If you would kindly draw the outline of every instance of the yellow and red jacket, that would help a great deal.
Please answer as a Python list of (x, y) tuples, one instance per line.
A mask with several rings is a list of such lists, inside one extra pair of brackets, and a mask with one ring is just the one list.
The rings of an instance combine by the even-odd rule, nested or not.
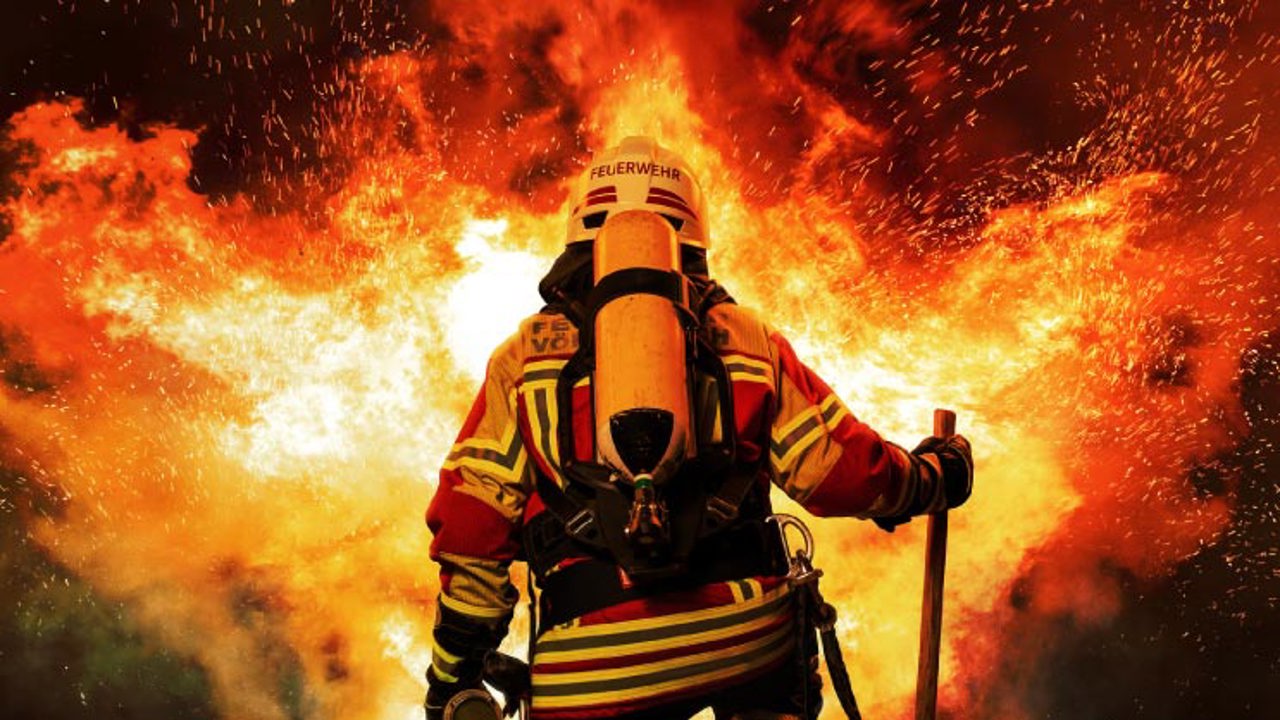
[[(789, 591), (781, 577), (757, 577), (707, 584), (695, 589), (629, 601), (588, 613), (568, 623), (540, 629), (533, 665), (533, 716), (543, 720), (604, 717), (664, 704), (738, 683), (772, 670), (791, 655), (797, 637)], [(484, 384), (441, 471), (439, 485), (426, 516), (434, 538), (430, 554), (441, 566), (441, 604), (475, 621), (495, 626), (508, 620), (519, 594), (510, 581), (508, 567), (521, 556), (521, 527), (545, 509), (535, 489), (535, 472), (562, 484), (557, 431), (560, 415), (554, 390), (561, 370), (577, 348), (577, 329), (560, 314), (537, 314), (525, 320), (518, 331), (496, 350), (489, 362)], [(906, 512), (912, 491), (910, 457), (853, 416), (829, 387), (797, 358), (788, 342), (751, 312), (732, 303), (721, 303), (708, 310), (701, 329), (727, 367), (732, 385), (739, 460), (760, 462), (762, 484), (770, 481), (812, 513), (819, 516), (892, 517)], [(573, 389), (574, 446), (589, 460), (594, 448), (589, 378)], [(448, 681), (458, 659), (436, 644), (431, 672)]]

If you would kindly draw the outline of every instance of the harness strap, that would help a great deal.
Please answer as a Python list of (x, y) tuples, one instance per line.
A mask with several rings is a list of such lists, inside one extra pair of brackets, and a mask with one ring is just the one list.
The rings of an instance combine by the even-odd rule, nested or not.
[[(838, 700), (844, 712), (849, 720), (861, 720), (861, 716), (843, 657), (834, 625), (835, 610), (832, 605), (824, 603), (819, 610), (819, 625), (823, 654), (826, 660), (829, 675)], [(828, 614), (833, 622), (828, 623), (821, 619)]]
[[(813, 633), (811, 601), (808, 593), (802, 589), (797, 595), (796, 613), (798, 624), (802, 634), (799, 641), (802, 645), (796, 654), (796, 659), (800, 681), (799, 697), (801, 706), (801, 717), (805, 720), (815, 720), (821, 706), (820, 689), (813, 686), (809, 677), (811, 672), (810, 659), (817, 649), (811, 646)], [(816, 700), (817, 706), (811, 712), (811, 706), (815, 704), (813, 695), (816, 688), (820, 692)]]
[[(801, 584), (799, 588), (801, 617), (813, 628), (817, 629), (832, 685), (842, 709), (849, 720), (862, 720), (835, 627), (837, 618), (836, 608), (825, 601), (818, 587), (820, 571), (808, 581)], [(809, 700), (806, 692), (806, 706)]]
[(587, 296), (585, 318), (593, 320), (600, 309), (610, 302), (624, 296), (638, 294), (649, 294), (667, 299), (683, 312), (685, 323), (696, 319), (691, 310), (691, 300), (698, 302), (689, 280), (678, 271), (639, 267), (634, 267), (614, 271), (600, 279)]
[[(549, 512), (538, 516), (552, 515), (558, 521), (554, 530), (559, 533), (567, 546), (570, 537), (592, 548), (607, 548), (596, 514), (585, 497), (574, 497), (582, 494), (572, 482), (567, 488), (562, 488), (553, 480), (541, 472), (535, 472), (535, 481), (537, 492)], [(543, 563), (530, 554), (529, 559), (530, 567), (540, 574), (553, 565), (540, 567)], [(539, 540), (552, 530), (544, 520), (537, 529)]]
[(732, 524), (739, 516), (742, 505), (758, 478), (758, 463), (752, 463), (744, 467), (740, 466), (735, 468), (716, 490), (710, 493), (707, 498), (706, 511), (703, 515), (700, 535), (706, 535), (720, 530)]
[(579, 349), (575, 356), (594, 352), (594, 335), (596, 314), (609, 302), (628, 295), (645, 294), (657, 296), (669, 300), (677, 310), (683, 327), (689, 330), (696, 327), (702, 315), (694, 312), (695, 305), (703, 313), (706, 298), (699, 296), (696, 289), (686, 277), (677, 271), (648, 268), (623, 268), (606, 275), (592, 288), (582, 303), (567, 301), (561, 306), (566, 317), (579, 331)]
[[(548, 505), (548, 511), (540, 513), (525, 521), (522, 530), (525, 555), (531, 574), (541, 578), (557, 565), (570, 558), (584, 556), (584, 549), (573, 542), (566, 531), (558, 513)], [(545, 494), (539, 486), (539, 494), (546, 501)]]

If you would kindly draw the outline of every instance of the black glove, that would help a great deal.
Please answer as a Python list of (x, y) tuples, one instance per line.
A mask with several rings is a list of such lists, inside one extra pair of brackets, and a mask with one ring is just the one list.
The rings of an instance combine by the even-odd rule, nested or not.
[(444, 707), (455, 695), (466, 690), (481, 687), (484, 670), (485, 656), (497, 647), (506, 633), (509, 618), (490, 625), (454, 611), (441, 604), (438, 608), (437, 622), (433, 632), (436, 644), (439, 648), (427, 673), (428, 689), (425, 706), (427, 720), (442, 720)]
[(906, 511), (899, 515), (873, 519), (877, 525), (890, 532), (913, 517), (922, 514), (937, 512), (962, 505), (971, 496), (973, 481), (973, 465), (970, 444), (962, 435), (955, 435), (947, 438), (927, 437), (909, 455), (912, 465), (910, 483), (914, 491)]
[(516, 658), (497, 652), (489, 652), (484, 661), (484, 674), (486, 681), (503, 695), (505, 703), (502, 709), (504, 716), (513, 716), (518, 713), (521, 701), (527, 699), (531, 700), (532, 689), (530, 668), (528, 664)]
[[(925, 438), (912, 452), (913, 456), (935, 455), (942, 469), (943, 500), (945, 509), (957, 507), (965, 503), (972, 493), (974, 472), (971, 449), (968, 441), (963, 435), (954, 435), (946, 438), (932, 437)], [(937, 508), (928, 511), (936, 511), (944, 508)]]

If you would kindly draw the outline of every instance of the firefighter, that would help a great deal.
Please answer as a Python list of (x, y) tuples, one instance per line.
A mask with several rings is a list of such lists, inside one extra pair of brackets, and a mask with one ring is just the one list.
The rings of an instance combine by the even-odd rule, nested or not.
[[(708, 274), (706, 205), (687, 163), (646, 137), (632, 137), (594, 157), (577, 186), (565, 249), (538, 287), (546, 305), (493, 353), (483, 385), (444, 464), (427, 516), (433, 560), (440, 564), (440, 591), (426, 706), (428, 719), (441, 718), (450, 700), (480, 686), (485, 657), (503, 639), (519, 595), (507, 572), (513, 560), (527, 561), (539, 590), (537, 630), (532, 652), (532, 716), (541, 720), (684, 718), (712, 706), (717, 717), (816, 718), (821, 701), (813, 630), (802, 626), (778, 529), (770, 521), (769, 488), (776, 486), (814, 515), (868, 518), (889, 529), (916, 515), (958, 506), (970, 496), (973, 475), (969, 445), (963, 437), (926, 440), (911, 453), (885, 440), (850, 412), (824, 381), (802, 363), (781, 333), (735, 302)], [(641, 268), (604, 267), (642, 241), (655, 248)]]

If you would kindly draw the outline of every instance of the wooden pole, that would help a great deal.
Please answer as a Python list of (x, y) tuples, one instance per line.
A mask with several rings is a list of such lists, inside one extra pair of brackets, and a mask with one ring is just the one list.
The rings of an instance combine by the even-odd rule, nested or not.
[[(929, 515), (927, 539), (915, 711), (915, 720), (934, 720), (936, 716), (937, 693), (942, 623), (943, 596), (948, 528), (948, 517), (946, 509)], [(953, 411), (937, 408), (934, 413), (933, 435), (945, 438), (955, 434), (956, 415)]]

